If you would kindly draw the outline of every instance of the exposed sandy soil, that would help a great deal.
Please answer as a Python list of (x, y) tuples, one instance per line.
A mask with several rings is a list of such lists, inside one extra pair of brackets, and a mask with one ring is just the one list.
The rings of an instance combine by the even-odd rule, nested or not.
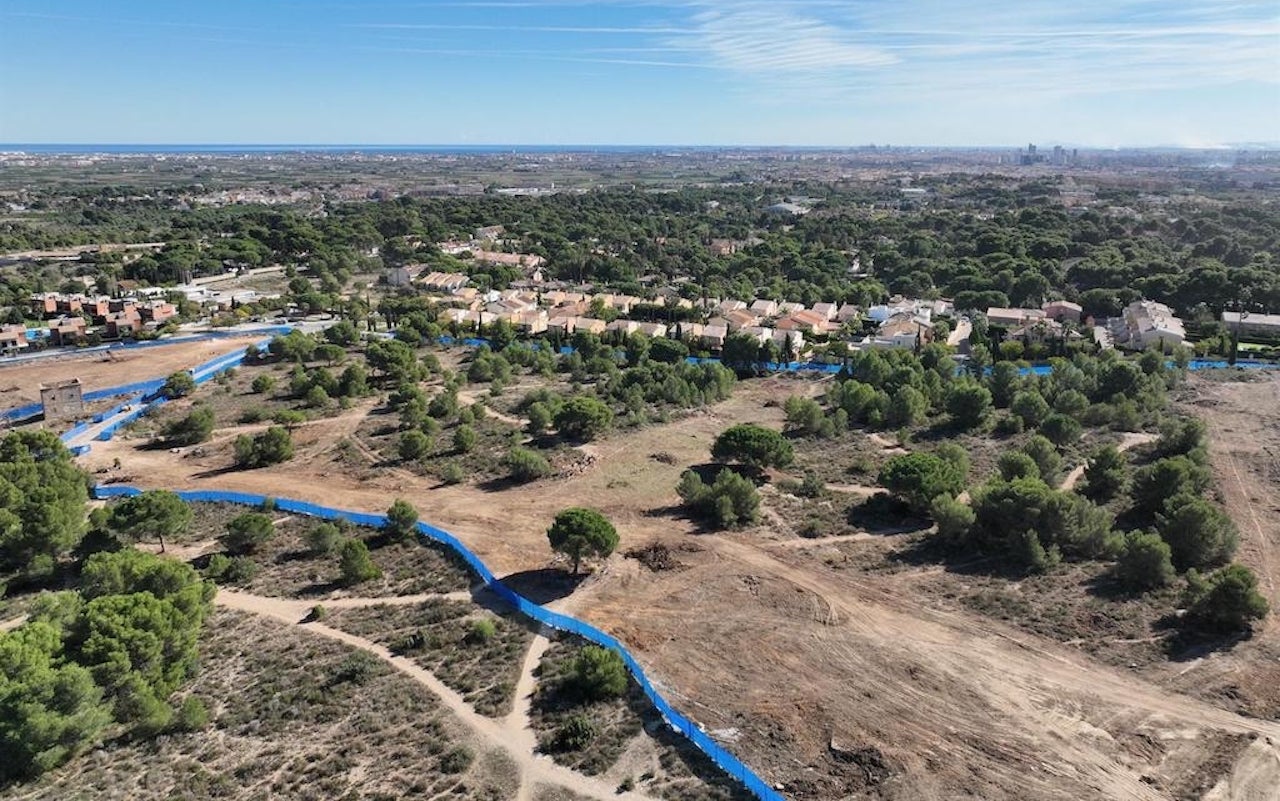
[[(787, 536), (769, 527), (728, 535), (697, 535), (693, 524), (671, 513), (678, 476), (685, 465), (705, 462), (714, 435), (734, 422), (755, 421), (781, 425), (781, 408), (762, 405), (798, 391), (784, 378), (743, 384), (732, 399), (672, 423), (592, 443), (593, 464), (579, 475), (491, 492), (472, 486), (441, 487), (406, 473), (334, 461), (334, 445), (360, 424), (360, 410), (297, 431), (297, 457), (286, 465), (249, 472), (225, 472), (230, 455), (216, 447), (199, 459), (136, 449), (126, 440), (95, 444), (89, 467), (120, 458), (135, 484), (167, 488), (214, 487), (301, 498), (360, 510), (383, 511), (395, 495), (407, 498), (431, 521), (457, 534), (501, 575), (542, 569), (553, 561), (543, 532), (556, 511), (571, 504), (595, 505), (615, 522), (622, 538), (619, 552), (657, 540), (680, 546), (695, 539), (701, 550), (678, 552), (687, 569), (657, 573), (616, 555), (566, 604), (627, 642), (676, 703), (795, 799), (873, 796), (908, 799), (1162, 799), (1205, 791), (1238, 772), (1248, 774), (1222, 785), (1223, 798), (1252, 798), (1247, 788), (1280, 786), (1280, 723), (1236, 713), (1244, 708), (1226, 693), (1199, 689), (1210, 668), (1241, 681), (1263, 667), (1271, 634), (1198, 663), (1170, 663), (1165, 672), (1138, 674), (1101, 665), (1077, 650), (965, 610), (932, 608), (912, 590), (912, 571), (882, 575), (833, 570), (816, 550), (786, 547)], [(1241, 557), (1259, 569), (1280, 551), (1274, 527), (1275, 492), (1257, 484), (1240, 491), (1257, 509), (1260, 529)], [(1240, 447), (1258, 447), (1259, 407), (1278, 396), (1273, 382), (1268, 390), (1249, 385), (1214, 390), (1244, 394), (1239, 433)], [(1201, 672), (1200, 679), (1179, 680), (1178, 671)], [(672, 454), (674, 465), (651, 458), (656, 453)]]
[(89, 391), (165, 377), (176, 371), (189, 368), (262, 339), (261, 335), (238, 338), (216, 339), (137, 349), (122, 349), (38, 360), (34, 362), (12, 363), (0, 360), (0, 407), (6, 408), (39, 402), (39, 384), (79, 377), (85, 391)]
[[(1227, 381), (1227, 374), (1192, 375), (1182, 395), (1182, 409), (1205, 419), (1209, 427), (1209, 451), (1223, 505), (1239, 528), (1240, 542), (1236, 559), (1250, 567), (1258, 577), (1259, 591), (1269, 599), (1272, 611), (1259, 634), (1234, 646), (1229, 653), (1189, 654), (1186, 663), (1178, 665), (1169, 685), (1248, 714), (1280, 720), (1280, 371), (1254, 372), (1247, 381)], [(1280, 787), (1280, 779), (1272, 787)]]
[[(544, 532), (557, 511), (577, 502), (597, 507), (614, 521), (622, 537), (620, 551), (647, 541), (647, 537), (673, 530), (693, 532), (693, 523), (654, 512), (654, 507), (678, 503), (674, 488), (685, 466), (708, 461), (710, 442), (719, 431), (735, 422), (755, 421), (781, 425), (782, 409), (762, 407), (761, 398), (779, 394), (780, 387), (758, 383), (748, 392), (715, 407), (692, 414), (671, 425), (646, 428), (637, 434), (606, 437), (583, 448), (594, 457), (593, 467), (566, 479), (546, 480), (493, 492), (473, 485), (441, 486), (435, 480), (392, 467), (348, 466), (335, 461), (335, 447), (356, 430), (368, 410), (364, 407), (301, 427), (294, 432), (295, 458), (286, 464), (252, 471), (231, 471), (230, 441), (245, 428), (216, 429), (202, 456), (176, 456), (168, 451), (139, 449), (140, 442), (123, 436), (96, 444), (83, 462), (90, 471), (110, 466), (115, 458), (121, 459), (121, 472), (135, 485), (176, 489), (213, 487), (304, 499), (332, 506), (378, 512), (385, 511), (394, 497), (403, 497), (418, 507), (422, 518), (450, 531), (472, 546), (499, 575), (546, 567), (552, 556)], [(666, 464), (650, 457), (663, 451), (675, 457), (675, 464)]]
[[(1280, 372), (1271, 371), (1253, 374), (1254, 380), (1235, 382), (1193, 375), (1188, 384), (1186, 406), (1208, 423), (1211, 458), (1225, 506), (1240, 530), (1241, 538), (1238, 558), (1258, 574), (1261, 589), (1275, 608), (1280, 609), (1280, 436)], [(1270, 626), (1277, 626), (1280, 616), (1271, 616)]]

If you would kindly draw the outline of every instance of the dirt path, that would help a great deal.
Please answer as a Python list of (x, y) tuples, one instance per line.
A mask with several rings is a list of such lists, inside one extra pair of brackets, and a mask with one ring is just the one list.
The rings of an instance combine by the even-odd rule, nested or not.
[(225, 601), (225, 605), (240, 608), (245, 605), (254, 605), (260, 612), (282, 619), (291, 619), (296, 622), (307, 617), (317, 605), (327, 609), (360, 608), (382, 605), (411, 605), (439, 600), (472, 601), (473, 597), (469, 591), (378, 597), (357, 597), (326, 599), (322, 601), (302, 600), (254, 595), (220, 587), (218, 597)]
[(812, 538), (799, 538), (779, 541), (770, 543), (770, 547), (788, 549), (798, 549), (815, 548), (847, 542), (852, 542), (874, 540), (877, 536), (867, 532), (858, 532), (851, 534)]
[(857, 495), (861, 497), (870, 497), (885, 490), (880, 487), (855, 484), (839, 484), (834, 483), (825, 485), (826, 490), (840, 493)]
[(878, 433), (872, 432), (865, 434), (868, 440), (879, 447), (885, 450), (886, 453), (906, 453), (907, 451), (898, 443), (889, 439)]
[[(302, 623), (297, 609), (300, 605), (309, 609), (307, 603), (220, 590), (214, 601), (225, 607), (271, 618), (287, 624), (299, 624), (309, 632), (336, 640), (374, 655), (407, 675), (431, 691), (458, 720), (491, 745), (505, 751), (519, 766), (522, 773), (522, 785), (531, 787), (534, 782), (561, 787), (596, 801), (619, 799), (626, 801), (657, 801), (651, 797), (637, 792), (620, 793), (612, 786), (559, 765), (546, 757), (536, 755), (530, 747), (529, 736), (522, 724), (518, 729), (510, 725), (510, 719), (499, 723), (478, 714), (461, 697), (431, 673), (408, 659), (394, 655), (382, 645), (317, 622)], [(346, 599), (363, 604), (384, 603), (387, 599)]]
[(356, 450), (366, 459), (370, 467), (385, 471), (404, 480), (414, 480), (421, 477), (408, 469), (392, 463), (383, 457), (363, 440), (359, 433), (353, 433), (348, 439)]
[[(522, 430), (528, 425), (528, 420), (508, 414), (493, 408), (486, 403), (484, 411), (485, 415), (506, 423)], [(477, 392), (469, 390), (462, 390), (458, 392), (458, 401), (470, 405), (475, 404), (480, 398)]]
[[(979, 614), (928, 608), (913, 589), (911, 574), (870, 576), (828, 565), (799, 543), (793, 548), (748, 541), (755, 535), (697, 537), (693, 523), (659, 510), (677, 501), (674, 489), (684, 465), (705, 463), (711, 440), (727, 426), (740, 421), (780, 426), (782, 411), (763, 402), (795, 391), (779, 378), (741, 386), (732, 399), (665, 424), (611, 435), (594, 444), (597, 459), (579, 475), (491, 492), (474, 486), (436, 487), (431, 480), (347, 470), (306, 443), (291, 463), (262, 470), (224, 472), (225, 454), (191, 460), (106, 442), (85, 460), (109, 465), (116, 455), (143, 486), (239, 490), (307, 500), (354, 510), (383, 511), (394, 495), (411, 499), (431, 522), (454, 533), (499, 574), (544, 568), (551, 561), (544, 530), (563, 506), (589, 501), (616, 523), (623, 550), (653, 541), (698, 543), (698, 552), (680, 554), (689, 569), (652, 575), (624, 559), (573, 595), (587, 619), (626, 642), (681, 708), (711, 728), (741, 727), (744, 735), (734, 749), (769, 781), (795, 776), (806, 759), (826, 759), (829, 737), (866, 742), (890, 754), (910, 798), (948, 799), (964, 791), (976, 798), (1168, 798), (1143, 776), (1177, 777), (1178, 771), (1197, 770), (1214, 732), (1261, 733), (1280, 743), (1280, 724), (1239, 715), (1096, 663), (1089, 656)], [(360, 422), (354, 415), (307, 432), (308, 441)], [(1262, 457), (1240, 455), (1242, 478), (1261, 477)], [(1253, 536), (1246, 539), (1241, 556), (1252, 565), (1264, 561)], [(1280, 519), (1261, 504), (1258, 514), (1264, 529)], [(1280, 497), (1259, 484), (1248, 493), (1258, 500)], [(1248, 436), (1237, 435), (1242, 447), (1259, 441), (1256, 426)], [(1235, 665), (1230, 654), (1205, 664)], [(1280, 555), (1280, 541), (1272, 539), (1271, 556)]]
[[(531, 723), (532, 697), (537, 685), (535, 673), (550, 643), (546, 630), (542, 628), (532, 640), (522, 663), (520, 675), (515, 687), (513, 708), (503, 723), (504, 727), (513, 734), (519, 732), (528, 751), (532, 753), (537, 748), (537, 741)], [(527, 775), (523, 778), (516, 801), (532, 801), (534, 796), (534, 787)]]
[(15, 629), (23, 624), (29, 619), (28, 615), (24, 614), (14, 618), (0, 622), (0, 632), (6, 632)]
[[(1122, 453), (1129, 450), (1138, 445), (1154, 441), (1158, 436), (1142, 432), (1125, 432), (1121, 441), (1116, 447)], [(1088, 463), (1082, 463), (1071, 470), (1062, 481), (1059, 489), (1066, 491), (1072, 490), (1084, 474)]]

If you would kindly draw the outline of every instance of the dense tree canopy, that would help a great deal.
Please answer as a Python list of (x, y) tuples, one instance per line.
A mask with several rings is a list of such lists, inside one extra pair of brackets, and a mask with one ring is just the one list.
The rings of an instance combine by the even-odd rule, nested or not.
[(769, 467), (783, 467), (791, 463), (794, 456), (792, 445), (777, 431), (753, 424), (738, 424), (727, 429), (719, 435), (713, 444), (711, 453), (714, 458), (721, 461), (736, 462), (758, 468)]
[(941, 495), (956, 496), (964, 490), (965, 476), (953, 462), (930, 453), (917, 452), (893, 457), (881, 471), (878, 477), (879, 483), (891, 492), (899, 496), (916, 512), (927, 513), (934, 499)]
[(54, 433), (47, 431), (19, 431), (6, 434), (0, 441), (0, 566), (24, 568), (36, 557), (51, 558), (70, 550), (78, 544), (85, 533), (87, 489), (86, 477), (73, 463), (69, 452)]
[(570, 439), (589, 440), (608, 429), (614, 418), (612, 409), (597, 398), (585, 395), (581, 395), (568, 399), (554, 416), (555, 426), (562, 435)]
[(149, 490), (124, 499), (111, 508), (108, 525), (115, 532), (131, 541), (157, 540), (163, 551), (166, 537), (173, 537), (185, 532), (192, 519), (192, 510), (175, 492), (163, 490)]
[(598, 511), (589, 508), (573, 507), (559, 512), (546, 532), (552, 549), (568, 556), (572, 561), (574, 574), (578, 573), (581, 561), (587, 557), (608, 557), (617, 546), (619, 540), (616, 528)]

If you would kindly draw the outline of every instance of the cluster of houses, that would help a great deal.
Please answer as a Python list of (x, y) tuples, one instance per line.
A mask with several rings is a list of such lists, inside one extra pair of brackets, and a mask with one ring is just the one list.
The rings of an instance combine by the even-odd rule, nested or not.
[[(578, 331), (677, 337), (697, 346), (718, 351), (732, 335), (746, 335), (763, 345), (774, 344), (780, 352), (800, 355), (809, 339), (825, 339), (842, 330), (846, 323), (861, 321), (865, 312), (855, 305), (820, 302), (808, 307), (799, 303), (759, 299), (751, 301), (712, 298), (688, 299), (672, 288), (660, 289), (651, 300), (624, 294), (519, 288), (485, 292), (468, 285), (467, 275), (435, 272), (420, 276), (416, 284), (442, 296), (442, 320), (463, 328), (479, 329), (503, 320), (524, 335), (569, 335)], [(877, 332), (854, 342), (854, 346), (876, 348), (915, 347), (931, 340), (933, 316), (954, 312), (951, 302), (896, 299), (894, 303), (870, 307), (865, 314), (879, 326)], [(640, 304), (700, 311), (699, 321), (673, 325), (628, 319), (634, 308)]]
[[(49, 343), (56, 346), (80, 343), (92, 329), (106, 339), (115, 339), (131, 337), (141, 331), (153, 330), (178, 314), (173, 304), (163, 300), (145, 300), (134, 298), (89, 297), (82, 295), (55, 293), (41, 293), (30, 296), (30, 309), (33, 316), (44, 319)], [(9, 352), (27, 347), (32, 333), (23, 325), (7, 325), (0, 328), (0, 351)]]
[[(444, 321), (476, 330), (503, 320), (525, 335), (553, 334), (566, 335), (579, 331), (679, 337), (693, 345), (713, 350), (721, 349), (731, 335), (748, 335), (763, 345), (773, 343), (781, 352), (800, 355), (813, 339), (824, 340), (870, 321), (876, 327), (872, 333), (845, 338), (854, 349), (917, 348), (933, 340), (936, 318), (956, 313), (952, 301), (899, 298), (863, 309), (852, 305), (820, 302), (808, 307), (802, 304), (761, 299), (688, 299), (671, 287), (659, 290), (651, 300), (629, 295), (521, 288), (484, 292), (470, 285), (464, 274), (435, 272), (419, 276), (418, 285), (442, 295)], [(1135, 351), (1153, 347), (1168, 349), (1185, 341), (1184, 325), (1165, 304), (1144, 300), (1131, 303), (1120, 316), (1093, 326), (1095, 337), (1105, 347), (1117, 346)], [(988, 323), (1005, 329), (1005, 339), (1037, 343), (1082, 340), (1082, 325), (1094, 325), (1078, 303), (1056, 299), (1036, 308), (987, 308)], [(627, 319), (633, 308), (641, 304), (700, 310), (700, 321), (671, 325)]]
[(1040, 344), (1050, 340), (1078, 340), (1083, 338), (1077, 328), (1082, 321), (1083, 310), (1080, 305), (1067, 301), (1058, 300), (1045, 303), (1039, 309), (993, 307), (987, 308), (986, 315), (989, 324), (1006, 328), (1005, 341), (1019, 341)]
[(1135, 301), (1124, 308), (1120, 316), (1098, 321), (1084, 318), (1082, 306), (1066, 301), (1059, 300), (1046, 303), (1039, 309), (1017, 308), (988, 308), (986, 314), (989, 324), (1006, 328), (1005, 339), (1038, 343), (1054, 339), (1077, 340), (1083, 338), (1078, 327), (1083, 323), (1092, 327), (1095, 339), (1104, 347), (1119, 347), (1131, 350), (1144, 350), (1152, 347), (1167, 350), (1183, 343), (1187, 337), (1183, 323), (1166, 304), (1147, 300)]

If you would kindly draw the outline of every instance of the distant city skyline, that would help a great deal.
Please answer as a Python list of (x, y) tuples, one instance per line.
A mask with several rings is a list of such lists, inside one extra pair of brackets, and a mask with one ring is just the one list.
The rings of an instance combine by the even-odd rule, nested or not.
[(1073, 3), (945, 4), (920, 0), (718, 0), (465, 0), (364, 3), (230, 0), (183, 4), (145, 0), (101, 4), (84, 0), (2, 0), (0, 18), (0, 143), (381, 145), (742, 146), (853, 147), (865, 145), (983, 147), (1217, 147), (1280, 142), (1280, 8), (1273, 2), (1204, 3), (1187, 0), (1079, 0)]

